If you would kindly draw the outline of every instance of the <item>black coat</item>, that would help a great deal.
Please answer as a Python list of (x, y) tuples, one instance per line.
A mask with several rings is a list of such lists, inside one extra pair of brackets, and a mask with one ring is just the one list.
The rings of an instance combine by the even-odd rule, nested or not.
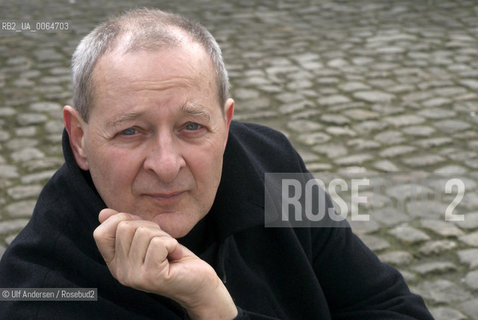
[[(268, 128), (256, 125), (233, 122), (224, 158), (223, 174), (214, 205), (208, 214), (181, 242), (214, 267), (241, 311), (241, 319), (410, 319), (432, 319), (421, 298), (410, 293), (401, 275), (394, 269), (384, 264), (347, 228), (264, 228), (264, 172), (307, 172), (303, 162), (284, 136)], [(106, 206), (94, 188), (89, 174), (79, 169), (73, 157), (65, 132), (63, 142), (66, 162), (47, 184), (40, 195), (31, 220), (8, 248), (0, 263), (0, 288), (67, 288), (74, 287), (98, 289), (98, 301), (94, 302), (0, 302), (0, 319), (185, 319), (185, 313), (176, 303), (168, 299), (122, 286), (111, 275), (96, 247), (92, 234), (98, 223), (98, 212)]]

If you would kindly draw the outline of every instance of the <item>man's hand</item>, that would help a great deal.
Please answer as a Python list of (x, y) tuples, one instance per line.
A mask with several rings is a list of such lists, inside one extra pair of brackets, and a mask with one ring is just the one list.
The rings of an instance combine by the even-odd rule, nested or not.
[(229, 293), (211, 266), (197, 256), (160, 228), (157, 224), (126, 213), (120, 213), (111, 209), (103, 209), (99, 215), (100, 226), (93, 233), (97, 245), (112, 275), (122, 284), (135, 289), (160, 295), (173, 299), (185, 308), (192, 319), (233, 319), (237, 314), (237, 309)]

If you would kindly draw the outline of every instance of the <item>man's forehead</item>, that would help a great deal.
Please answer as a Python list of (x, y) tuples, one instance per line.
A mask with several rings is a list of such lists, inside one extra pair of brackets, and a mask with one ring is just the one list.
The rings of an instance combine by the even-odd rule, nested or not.
[[(128, 104), (132, 107), (146, 96), (139, 92), (154, 91), (161, 92), (181, 86), (188, 86), (200, 88), (201, 96), (194, 99), (205, 104), (203, 100), (207, 99), (208, 105), (217, 102), (217, 94), (215, 73), (211, 58), (200, 44), (196, 43), (187, 46), (169, 47), (153, 50), (139, 50), (131, 52), (124, 52), (117, 50), (105, 53), (98, 61), (93, 72), (93, 105), (109, 103), (118, 99), (118, 93), (132, 92), (129, 96), (125, 96), (120, 103)], [(207, 108), (190, 102), (179, 101), (184, 104), (182, 113), (201, 115), (207, 120), (211, 117), (205, 115)], [(131, 115), (125, 118), (131, 119)]]

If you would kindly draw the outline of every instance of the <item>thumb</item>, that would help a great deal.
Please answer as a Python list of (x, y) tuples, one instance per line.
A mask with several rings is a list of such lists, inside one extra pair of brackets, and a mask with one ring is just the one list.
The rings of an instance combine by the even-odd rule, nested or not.
[[(100, 223), (102, 223), (112, 216), (119, 213), (119, 212), (113, 209), (107, 208), (102, 210), (101, 210), (98, 217)], [(142, 218), (136, 215), (130, 214), (127, 215), (132, 219), (130, 220), (142, 220)]]
[(118, 211), (108, 208), (101, 210), (98, 216), (99, 222), (102, 223), (108, 219), (110, 217), (118, 213)]

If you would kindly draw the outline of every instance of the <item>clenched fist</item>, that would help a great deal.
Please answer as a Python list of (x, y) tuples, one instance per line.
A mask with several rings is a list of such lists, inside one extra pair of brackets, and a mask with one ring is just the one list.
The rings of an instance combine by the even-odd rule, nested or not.
[(93, 235), (97, 245), (112, 275), (123, 285), (139, 290), (164, 296), (174, 300), (184, 307), (192, 319), (233, 319), (237, 314), (237, 310), (229, 293), (211, 266), (193, 253), (164, 231), (154, 222), (142, 220), (138, 217), (127, 213), (120, 213), (111, 209), (103, 209), (99, 215), (100, 226), (95, 230)]

